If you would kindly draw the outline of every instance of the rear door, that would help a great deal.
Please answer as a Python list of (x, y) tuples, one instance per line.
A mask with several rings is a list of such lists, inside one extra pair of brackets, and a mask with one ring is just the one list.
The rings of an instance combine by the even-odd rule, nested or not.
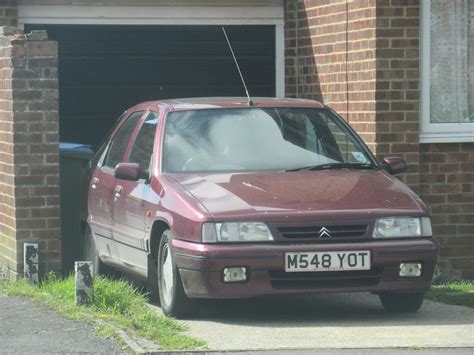
[(151, 169), (151, 160), (159, 117), (158, 113), (150, 111), (146, 116), (129, 150), (126, 161), (139, 164), (144, 176), (137, 181), (129, 181), (121, 179), (117, 179), (116, 190), (117, 192), (114, 207), (113, 237), (117, 244), (120, 260), (128, 265), (132, 265), (143, 270), (147, 269), (147, 258), (146, 237), (148, 234), (148, 227), (145, 223), (145, 206), (147, 197), (150, 190), (149, 177)]
[(139, 120), (143, 115), (143, 111), (130, 113), (125, 122), (120, 127), (110, 141), (103, 160), (95, 170), (90, 182), (89, 191), (89, 218), (90, 226), (96, 238), (96, 244), (99, 254), (103, 259), (110, 258), (118, 258), (117, 249), (114, 245), (112, 231), (113, 216), (116, 182), (114, 175), (114, 169), (118, 162), (123, 161), (130, 139), (136, 127)]

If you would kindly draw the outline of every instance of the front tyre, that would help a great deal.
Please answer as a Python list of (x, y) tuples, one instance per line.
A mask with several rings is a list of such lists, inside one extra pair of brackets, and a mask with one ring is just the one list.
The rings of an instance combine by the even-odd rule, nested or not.
[(387, 312), (394, 313), (413, 313), (417, 312), (420, 308), (423, 302), (424, 298), (424, 293), (384, 293), (379, 295), (382, 304), (384, 308)]
[(160, 240), (157, 259), (157, 266), (159, 297), (162, 310), (166, 316), (172, 316), (178, 318), (182, 318), (196, 313), (198, 309), (196, 301), (187, 297), (184, 290), (178, 268), (177, 269), (171, 249), (171, 245), (170, 230), (164, 231)]

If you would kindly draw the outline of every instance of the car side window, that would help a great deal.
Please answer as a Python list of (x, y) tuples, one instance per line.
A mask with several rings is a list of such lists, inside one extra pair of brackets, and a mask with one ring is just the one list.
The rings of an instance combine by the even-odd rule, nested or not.
[(124, 155), (131, 137), (140, 117), (142, 117), (144, 111), (138, 111), (131, 114), (112, 140), (104, 164), (107, 167), (114, 169), (119, 162), (123, 161)]
[(131, 152), (128, 161), (132, 163), (138, 163), (143, 171), (148, 171), (152, 154), (155, 137), (156, 129), (158, 122), (158, 113), (151, 111), (148, 115), (141, 127), (139, 131), (133, 144)]
[(358, 145), (354, 140), (354, 138), (347, 135), (337, 123), (324, 113), (321, 113), (321, 116), (327, 127), (331, 133), (335, 142), (336, 142), (335, 146), (338, 147), (339, 153), (343, 159), (342, 161), (353, 163), (369, 163), (370, 161), (368, 157), (366, 156)]

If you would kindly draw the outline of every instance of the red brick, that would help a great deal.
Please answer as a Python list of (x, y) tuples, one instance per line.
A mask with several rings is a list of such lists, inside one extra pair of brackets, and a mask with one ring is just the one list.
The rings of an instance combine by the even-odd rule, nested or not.
[[(27, 42), (22, 35), (7, 38), (0, 38), (0, 53), (9, 57), (0, 59), (0, 111), (4, 110), (0, 116), (0, 183), (0, 231), (17, 241), (15, 253), (17, 260), (11, 260), (13, 272), (21, 273), (23, 253), (22, 244), (25, 240), (39, 242), (43, 251), (48, 247), (44, 240), (52, 241), (57, 240), (60, 245), (59, 205), (58, 124), (59, 118), (57, 110), (57, 48), (54, 42)], [(55, 255), (47, 256), (49, 252), (44, 252), (40, 258), (40, 271), (49, 271), (51, 267), (60, 265), (57, 250)], [(46, 159), (50, 161), (50, 166), (43, 166)], [(32, 58), (32, 54), (49, 58)], [(48, 224), (45, 216), (53, 222)], [(9, 50), (4, 49), (13, 43)], [(0, 247), (0, 259), (3, 252)]]

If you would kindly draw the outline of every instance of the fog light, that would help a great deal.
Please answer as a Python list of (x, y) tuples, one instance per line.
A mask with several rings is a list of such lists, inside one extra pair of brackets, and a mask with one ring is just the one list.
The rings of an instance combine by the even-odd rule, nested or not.
[(422, 264), (420, 263), (401, 263), (400, 265), (400, 269), (399, 276), (404, 277), (417, 277), (421, 276), (422, 270)]
[(223, 281), (226, 283), (238, 282), (242, 282), (247, 280), (247, 271), (246, 267), (229, 267), (223, 269)]

